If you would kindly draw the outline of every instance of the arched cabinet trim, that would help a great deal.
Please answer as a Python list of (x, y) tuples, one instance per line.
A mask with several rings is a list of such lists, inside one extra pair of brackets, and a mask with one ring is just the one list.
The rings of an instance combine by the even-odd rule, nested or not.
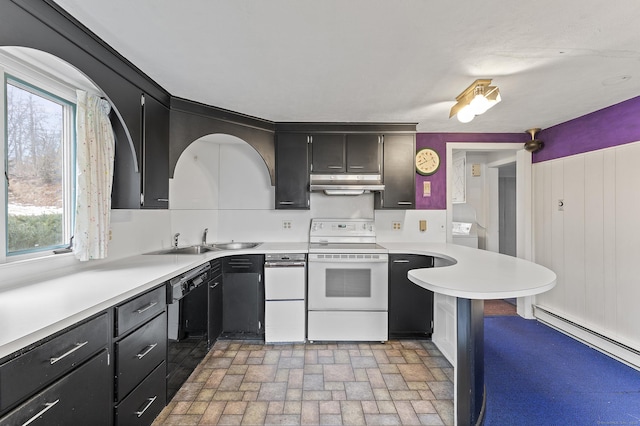
[(275, 123), (221, 109), (178, 98), (171, 98), (171, 105), (169, 171), (170, 177), (173, 177), (177, 162), (181, 154), (191, 143), (204, 136), (211, 134), (228, 134), (242, 139), (254, 148), (262, 158), (268, 170), (272, 187), (275, 185), (275, 149), (274, 145)]

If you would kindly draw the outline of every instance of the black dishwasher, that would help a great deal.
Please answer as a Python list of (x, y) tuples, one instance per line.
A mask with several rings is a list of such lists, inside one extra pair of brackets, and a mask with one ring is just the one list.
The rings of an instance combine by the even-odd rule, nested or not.
[(235, 255), (223, 258), (223, 338), (244, 339), (253, 339), (262, 338), (264, 334), (264, 292), (263, 277), (264, 255)]
[(171, 399), (205, 356), (208, 350), (207, 343), (207, 290), (212, 280), (211, 265), (206, 263), (171, 279), (167, 287), (167, 299), (168, 303), (167, 330), (168, 341), (167, 350), (167, 402)]

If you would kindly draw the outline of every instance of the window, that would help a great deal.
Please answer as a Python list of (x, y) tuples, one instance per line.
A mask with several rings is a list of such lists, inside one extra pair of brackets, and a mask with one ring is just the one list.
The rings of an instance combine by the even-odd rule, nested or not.
[(6, 235), (6, 255), (15, 255), (54, 249), (68, 245), (73, 231), (75, 173), (74, 166), (75, 128), (75, 105), (70, 101), (40, 87), (35, 84), (5, 73), (4, 84), (5, 153)]

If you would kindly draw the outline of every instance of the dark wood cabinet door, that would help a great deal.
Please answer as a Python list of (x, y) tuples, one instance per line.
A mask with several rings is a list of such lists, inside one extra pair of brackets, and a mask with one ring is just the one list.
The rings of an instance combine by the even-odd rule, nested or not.
[(264, 255), (235, 255), (223, 259), (223, 333), (242, 333), (246, 335), (259, 335), (264, 333), (264, 287), (262, 281), (264, 266)]
[(209, 281), (205, 281), (205, 282), (191, 291), (187, 296), (182, 299), (183, 305), (183, 329), (189, 336), (203, 336), (206, 334), (208, 325), (208, 317), (207, 313), (208, 305), (208, 291)]
[(222, 274), (217, 275), (219, 276), (213, 278), (212, 282), (208, 285), (208, 348), (211, 348), (222, 332), (223, 324), (223, 289)]
[(314, 174), (326, 174), (345, 173), (346, 169), (345, 135), (341, 134), (311, 134), (312, 158), (312, 168), (311, 172)]
[(145, 95), (143, 109), (143, 163), (142, 192), (143, 196), (142, 207), (168, 209), (169, 178), (169, 131), (170, 113), (168, 108), (151, 96)]
[(346, 138), (346, 168), (347, 173), (360, 174), (376, 174), (381, 172), (380, 168), (381, 152), (380, 143), (381, 139), (378, 134), (348, 134)]
[(276, 178), (275, 183), (275, 209), (309, 209), (309, 169), (308, 136), (305, 134), (293, 134), (283, 133), (277, 135), (275, 149), (275, 174)]
[(433, 309), (433, 293), (411, 282), (407, 277), (408, 270), (433, 267), (433, 256), (391, 254), (389, 258), (389, 308), (388, 312), (389, 324), (389, 338), (400, 338), (404, 337), (409, 338), (430, 337), (432, 333)]
[(383, 179), (385, 186), (384, 192), (376, 194), (375, 208), (382, 209), (415, 209), (415, 167), (414, 163), (415, 151), (415, 142), (414, 135), (399, 135), (385, 135), (383, 146), (384, 153), (383, 166)]

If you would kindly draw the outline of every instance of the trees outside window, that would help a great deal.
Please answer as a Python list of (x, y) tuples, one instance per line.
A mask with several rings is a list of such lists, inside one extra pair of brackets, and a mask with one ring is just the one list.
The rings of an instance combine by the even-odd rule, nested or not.
[(62, 247), (69, 244), (73, 214), (73, 189), (75, 180), (73, 174), (74, 118), (74, 104), (23, 81), (6, 76), (5, 80), (6, 112), (6, 131), (5, 160), (7, 200), (7, 255)]

